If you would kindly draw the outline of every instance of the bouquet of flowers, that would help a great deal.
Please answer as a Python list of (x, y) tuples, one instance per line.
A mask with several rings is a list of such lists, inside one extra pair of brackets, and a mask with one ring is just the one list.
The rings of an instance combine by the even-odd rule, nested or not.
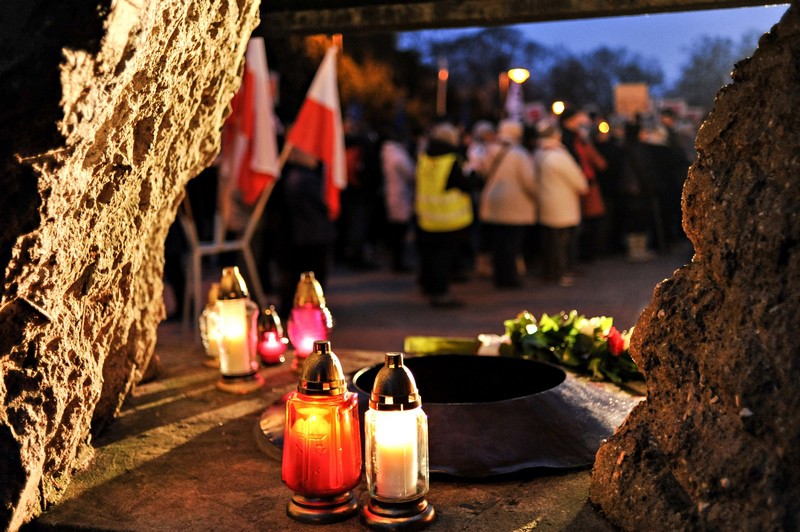
[(587, 318), (573, 311), (553, 316), (543, 315), (538, 321), (527, 311), (523, 311), (516, 318), (504, 321), (507, 341), (500, 345), (500, 354), (504, 356), (514, 356), (562, 365), (576, 372), (588, 374), (592, 380), (609, 380), (617, 384), (627, 381), (644, 380), (628, 351), (629, 343), (633, 328), (621, 333), (613, 325), (613, 317), (597, 317)]

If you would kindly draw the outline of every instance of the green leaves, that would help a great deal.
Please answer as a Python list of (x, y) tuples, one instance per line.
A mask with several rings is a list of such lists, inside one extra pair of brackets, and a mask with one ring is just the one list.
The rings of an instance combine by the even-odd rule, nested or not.
[(500, 355), (522, 357), (564, 366), (578, 373), (588, 374), (592, 380), (609, 380), (617, 384), (630, 380), (644, 380), (627, 349), (632, 329), (621, 334), (613, 327), (613, 318), (603, 316), (588, 319), (573, 310), (567, 313), (551, 316), (544, 314), (537, 322), (534, 316), (526, 311), (521, 312), (516, 318), (504, 321), (506, 334), (511, 343), (501, 345)]

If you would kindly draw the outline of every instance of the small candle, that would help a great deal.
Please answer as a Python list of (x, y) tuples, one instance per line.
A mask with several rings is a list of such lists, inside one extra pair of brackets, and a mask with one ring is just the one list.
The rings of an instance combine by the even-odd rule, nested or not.
[(207, 353), (209, 357), (220, 357), (220, 344), (221, 338), (218, 320), (218, 315), (214, 312), (209, 312), (206, 317), (207, 323), (206, 322)]
[(415, 411), (385, 411), (375, 412), (375, 459), (374, 463), (375, 471), (376, 494), (387, 499), (400, 499), (417, 495), (418, 461), (418, 439), (417, 416)]
[(247, 315), (246, 300), (241, 299), (218, 301), (219, 319), (219, 333), (220, 369), (222, 374), (233, 376), (251, 374), (253, 369), (248, 346)]
[(266, 364), (277, 364), (284, 361), (283, 355), (286, 350), (286, 339), (279, 336), (277, 331), (268, 331), (262, 335), (258, 348), (259, 353)]

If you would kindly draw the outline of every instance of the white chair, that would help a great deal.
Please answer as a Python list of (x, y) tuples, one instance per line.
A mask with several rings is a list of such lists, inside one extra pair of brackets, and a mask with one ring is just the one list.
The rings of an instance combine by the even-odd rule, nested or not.
[(266, 304), (266, 297), (261, 283), (256, 264), (250, 245), (252, 238), (273, 188), (275, 181), (271, 180), (261, 193), (248, 219), (244, 232), (236, 240), (225, 240), (224, 230), (219, 210), (214, 215), (214, 237), (212, 241), (200, 241), (188, 198), (185, 197), (178, 215), (182, 227), (186, 235), (190, 251), (189, 264), (184, 295), (182, 323), (184, 329), (196, 330), (197, 320), (207, 300), (202, 291), (202, 257), (217, 255), (229, 252), (241, 252), (244, 257), (248, 284), (255, 299), (261, 305)]

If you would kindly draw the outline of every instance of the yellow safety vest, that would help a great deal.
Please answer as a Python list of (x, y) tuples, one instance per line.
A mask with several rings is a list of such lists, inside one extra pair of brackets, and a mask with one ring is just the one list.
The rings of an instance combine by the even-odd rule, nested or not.
[(454, 188), (445, 190), (450, 173), (457, 160), (456, 154), (447, 154), (433, 157), (423, 154), (418, 159), (416, 170), (416, 211), (418, 224), (423, 230), (431, 232), (443, 232), (459, 230), (469, 226), (473, 220), (473, 212), (470, 196), (462, 190)]

